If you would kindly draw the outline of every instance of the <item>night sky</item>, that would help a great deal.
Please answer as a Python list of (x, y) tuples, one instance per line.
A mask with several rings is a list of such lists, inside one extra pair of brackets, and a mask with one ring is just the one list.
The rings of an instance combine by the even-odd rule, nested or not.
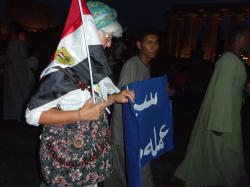
[[(133, 28), (145, 26), (154, 26), (163, 29), (165, 28), (164, 17), (166, 10), (168, 10), (171, 5), (178, 4), (192, 4), (199, 3), (197, 4), (206, 3), (229, 3), (250, 2), (250, 0), (99, 0), (105, 2), (110, 5), (117, 10), (118, 14), (118, 19), (124, 27), (129, 28)], [(36, 1), (50, 5), (54, 8), (57, 16), (57, 20), (59, 23), (63, 23), (68, 10), (70, 5), (71, 0), (36, 0)], [(3, 5), (5, 0), (0, 0), (0, 8), (3, 9)], [(0, 12), (4, 12), (1, 9)]]
[(155, 26), (159, 28), (164, 29), (165, 27), (165, 14), (171, 5), (180, 4), (192, 4), (199, 3), (197, 4), (206, 3), (218, 3), (229, 2), (233, 3), (238, 2), (236, 3), (243, 2), (250, 2), (250, 0), (110, 0), (104, 2), (109, 2), (109, 4), (116, 8), (118, 12), (118, 18), (122, 23), (126, 23), (126, 26), (130, 27), (145, 26), (143, 25), (150, 26)]

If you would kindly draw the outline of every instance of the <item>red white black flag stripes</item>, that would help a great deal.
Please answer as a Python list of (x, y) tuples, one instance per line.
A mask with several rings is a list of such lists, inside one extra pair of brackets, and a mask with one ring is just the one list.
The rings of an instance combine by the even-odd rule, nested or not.
[[(94, 21), (84, 1), (82, 1), (82, 7), (84, 18), (85, 23), (82, 22), (78, 0), (72, 0), (72, 2), (70, 10), (60, 41), (54, 56), (50, 64), (43, 72), (41, 76), (42, 77), (54, 71), (55, 71), (54, 66), (60, 66), (64, 68), (74, 66), (81, 62), (87, 58), (87, 53), (86, 46), (82, 46), (87, 43), (90, 46), (102, 45), (99, 38)], [(86, 34), (84, 37), (83, 30), (85, 30)], [(98, 52), (97, 50), (93, 53)]]
[[(82, 22), (78, 0), (72, 0), (71, 6), (60, 41), (50, 63), (41, 74), (40, 84), (37, 91), (28, 104), (28, 109), (29, 111), (53, 101), (59, 98), (69, 92), (78, 89), (72, 80), (63, 72), (53, 67), (58, 66), (62, 67), (76, 78), (90, 85), (90, 76), (87, 56), (87, 52), (83, 44), (88, 44), (91, 61), (93, 79), (94, 83), (97, 83), (101, 80), (111, 75), (111, 72), (107, 62), (101, 42), (93, 19), (88, 9), (84, 0), (81, 0), (82, 8), (84, 16), (84, 22)], [(83, 26), (84, 26), (86, 37), (83, 36)]]

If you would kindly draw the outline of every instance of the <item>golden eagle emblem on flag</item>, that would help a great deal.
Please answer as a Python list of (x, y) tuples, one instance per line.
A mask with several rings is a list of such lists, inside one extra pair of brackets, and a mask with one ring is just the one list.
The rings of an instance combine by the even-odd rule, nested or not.
[(62, 48), (57, 49), (56, 53), (55, 58), (56, 61), (62, 64), (68, 65), (72, 65), (74, 64), (74, 60), (73, 58), (65, 47), (60, 47)]

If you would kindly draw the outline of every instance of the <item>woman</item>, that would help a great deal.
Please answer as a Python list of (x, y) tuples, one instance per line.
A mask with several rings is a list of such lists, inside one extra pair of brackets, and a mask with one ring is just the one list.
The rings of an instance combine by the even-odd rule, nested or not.
[[(55, 71), (55, 65), (53, 72), (43, 77), (38, 91), (33, 97), (29, 103), (26, 112), (26, 119), (29, 124), (36, 125), (45, 125), (41, 140), (40, 153), (41, 167), (45, 186), (78, 186), (95, 185), (106, 178), (110, 173), (111, 168), (110, 151), (110, 130), (107, 122), (105, 109), (110, 105), (116, 102), (121, 103), (126, 103), (129, 99), (134, 101), (134, 94), (130, 91), (119, 91), (108, 77), (110, 71), (108, 68), (106, 60), (102, 55), (104, 54), (97, 45), (89, 46), (93, 71), (94, 87), (97, 103), (94, 103), (91, 97), (92, 92), (88, 87), (90, 80), (87, 74), (89, 73), (85, 63), (81, 62), (75, 65), (61, 66), (58, 71)], [(95, 1), (89, 1), (88, 6), (96, 24), (97, 32), (104, 49), (111, 46), (111, 41), (112, 37), (120, 37), (122, 34), (122, 28), (116, 20), (116, 12), (108, 6), (103, 3)], [(77, 13), (79, 7), (76, 1), (72, 1), (70, 12), (65, 26), (64, 33), (68, 33), (67, 27), (75, 26), (80, 16), (80, 12)], [(64, 46), (56, 52), (53, 62), (62, 60), (61, 57), (67, 55), (67, 60), (71, 59), (76, 61), (79, 56), (74, 59), (73, 53), (68, 46)], [(73, 48), (77, 48), (78, 43), (70, 42), (79, 37), (80, 33), (77, 27), (74, 31), (62, 38), (59, 47), (64, 43), (73, 43)], [(85, 2), (82, 1), (82, 8), (87, 15), (88, 11)], [(43, 75), (52, 69), (51, 63), (42, 74)], [(74, 88), (73, 82), (80, 86), (79, 89)], [(92, 56), (96, 50), (99, 50), (97, 56)], [(98, 58), (103, 60), (96, 66)], [(95, 36), (95, 28), (90, 35)], [(67, 87), (73, 87), (67, 93)], [(85, 24), (92, 23), (85, 20)], [(48, 101), (50, 97), (54, 99)], [(71, 37), (74, 32), (74, 38)], [(92, 28), (90, 25), (87, 29)]]

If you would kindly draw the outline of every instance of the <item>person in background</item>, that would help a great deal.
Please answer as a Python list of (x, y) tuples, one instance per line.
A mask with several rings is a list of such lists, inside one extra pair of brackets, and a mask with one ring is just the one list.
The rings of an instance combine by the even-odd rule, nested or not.
[[(155, 58), (158, 52), (159, 46), (159, 41), (158, 32), (154, 29), (149, 28), (145, 28), (140, 31), (137, 38), (136, 43), (138, 50), (138, 54), (129, 59), (124, 65), (121, 71), (119, 79), (118, 86), (120, 88), (125, 85), (132, 82), (143, 80), (150, 78), (150, 65), (151, 61)], [(116, 104), (115, 103), (111, 121), (112, 132), (113, 154), (113, 172), (111, 176), (105, 180), (104, 185), (106, 187), (127, 187), (126, 177), (126, 173), (124, 155), (124, 150), (123, 127), (122, 107), (120, 104)], [(147, 165), (142, 168), (141, 173), (142, 187), (150, 187), (154, 186), (150, 165)]]
[(28, 71), (30, 86), (30, 94), (32, 90), (33, 90), (36, 83), (38, 79), (37, 73), (38, 75), (39, 61), (38, 54), (39, 52), (34, 48), (30, 48), (29, 50), (27, 62), (28, 67)]
[(20, 122), (23, 120), (23, 116), (25, 109), (25, 104), (28, 98), (29, 94), (29, 80), (28, 76), (27, 55), (27, 43), (20, 38), (22, 32), (23, 34), (23, 29), (21, 25), (15, 22), (10, 24), (9, 28), (10, 40), (7, 45), (6, 56), (7, 59), (4, 65), (4, 76), (3, 99), (3, 115), (4, 119), (11, 120), (15, 120)]
[(246, 80), (246, 71), (243, 63), (241, 59), (241, 55), (246, 49), (249, 44), (249, 28), (244, 26), (238, 26), (233, 28), (229, 34), (229, 42), (231, 47), (230, 51), (224, 53), (218, 61), (216, 62), (214, 71), (201, 106), (190, 138), (189, 143), (184, 160), (181, 163), (177, 168), (175, 172), (176, 177), (184, 181), (187, 187), (215, 186), (236, 187), (248, 186), (246, 183), (246, 175), (243, 154), (243, 148), (241, 124), (241, 114), (242, 98)]

